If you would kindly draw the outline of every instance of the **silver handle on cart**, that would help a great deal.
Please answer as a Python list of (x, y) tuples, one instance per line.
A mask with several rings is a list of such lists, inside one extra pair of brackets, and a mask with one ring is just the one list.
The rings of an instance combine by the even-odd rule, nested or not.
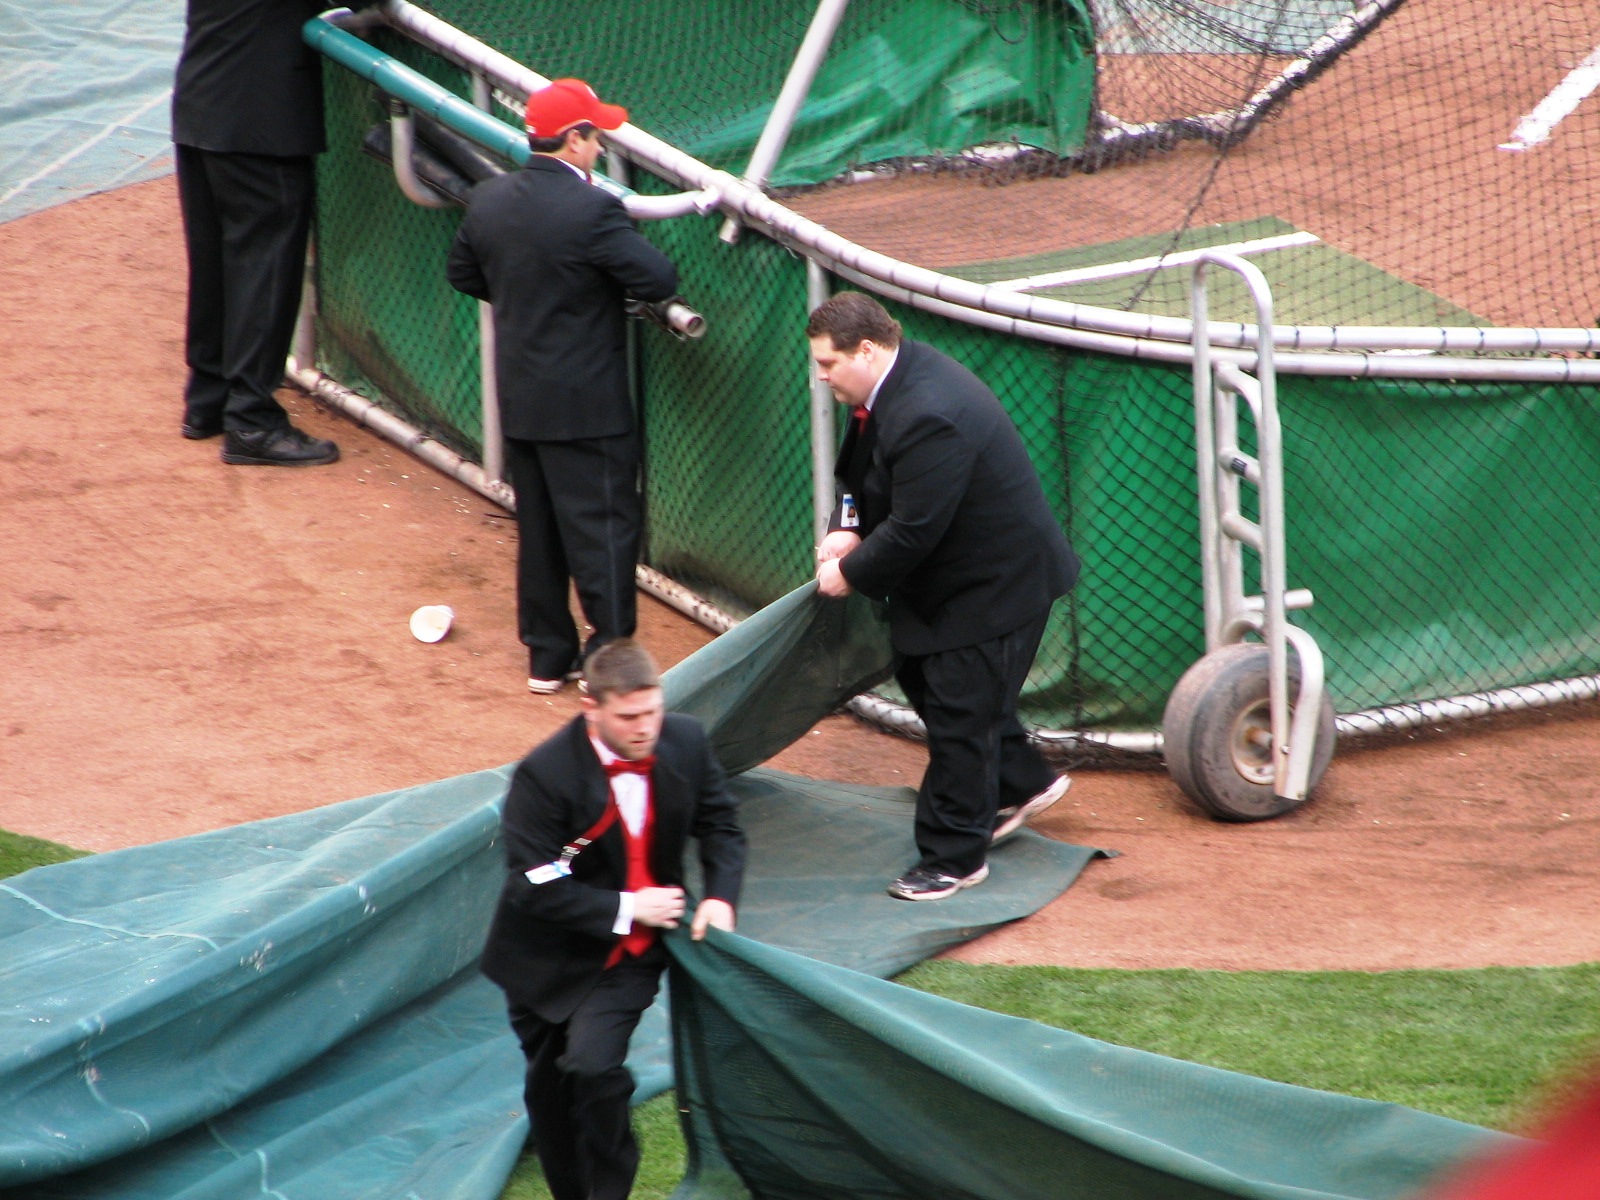
[[(1321, 652), (1311, 635), (1288, 624), (1287, 611), (1311, 607), (1312, 595), (1303, 588), (1290, 593), (1286, 582), (1283, 462), (1273, 349), (1270, 339), (1261, 339), (1252, 375), (1234, 362), (1213, 362), (1205, 332), (1209, 321), (1205, 278), (1210, 266), (1232, 271), (1243, 279), (1254, 304), (1258, 329), (1273, 327), (1272, 296), (1264, 275), (1255, 265), (1236, 255), (1209, 250), (1199, 255), (1191, 280), (1191, 303), (1194, 320), (1193, 358), (1202, 564), (1207, 652), (1242, 640), (1249, 631), (1258, 633), (1267, 647), (1273, 793), (1297, 801), (1307, 792), (1325, 673)], [(1261, 594), (1246, 596), (1243, 584), (1243, 545), (1257, 551)], [(1239, 446), (1239, 402), (1242, 398), (1256, 429), (1256, 454), (1249, 454)], [(1251, 521), (1241, 512), (1240, 489), (1245, 482), (1256, 488), (1260, 521)], [(1288, 661), (1291, 643), (1300, 665), (1300, 685), (1291, 716)]]

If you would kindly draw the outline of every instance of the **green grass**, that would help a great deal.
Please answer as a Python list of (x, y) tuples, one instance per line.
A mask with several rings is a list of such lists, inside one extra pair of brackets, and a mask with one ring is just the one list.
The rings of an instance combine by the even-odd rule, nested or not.
[[(900, 976), (900, 982), (953, 1000), (1069, 1029), (1094, 1038), (1290, 1083), (1396, 1103), (1495, 1128), (1521, 1130), (1552, 1087), (1600, 1047), (1600, 963), (1567, 967), (1347, 972), (1114, 971), (1040, 967), (996, 967), (937, 961), (923, 964)], [(665, 1200), (683, 1174), (685, 1153), (671, 1094), (645, 1104), (634, 1113), (643, 1153), (637, 1200)], [(0, 877), (81, 855), (69, 847), (0, 831)], [(544, 1200), (548, 1195), (533, 1159), (525, 1155), (503, 1194), (504, 1200)]]
[(15, 834), (0, 830), (0, 879), (17, 874), (37, 866), (66, 861), (85, 856), (87, 852), (37, 838)]

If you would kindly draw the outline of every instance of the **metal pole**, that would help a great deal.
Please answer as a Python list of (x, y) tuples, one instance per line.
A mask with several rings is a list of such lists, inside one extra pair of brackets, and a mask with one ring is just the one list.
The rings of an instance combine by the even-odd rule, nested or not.
[[(489, 481), (501, 484), (505, 475), (505, 456), (495, 368), (496, 344), (492, 305), (481, 299), (478, 303), (478, 318), (480, 341), (479, 364), (481, 404), (482, 460), (483, 470)], [(485, 112), (490, 112), (492, 107), (492, 90), (488, 80), (475, 70), (471, 75), (473, 103)]]
[(1198, 499), (1205, 641), (1207, 653), (1220, 646), (1223, 618), (1219, 520), (1217, 508), (1216, 459), (1216, 435), (1213, 411), (1213, 381), (1209, 341), (1204, 336), (1208, 319), (1208, 298), (1205, 279), (1207, 264), (1203, 259), (1196, 263), (1191, 279), (1191, 312), (1194, 332), (1192, 374), (1195, 403)]
[[(813, 486), (814, 534), (818, 544), (826, 534), (828, 523), (834, 504), (834, 482), (833, 469), (836, 450), (834, 415), (837, 406), (829, 387), (821, 381), (815, 364), (807, 355), (811, 397), (810, 416)], [(827, 273), (815, 260), (807, 259), (808, 314), (829, 298), (830, 291)]]
[(314, 240), (308, 240), (304, 272), (301, 304), (297, 316), (287, 369), (289, 375), (302, 368), (316, 368), (316, 321), (318, 302), (315, 280), (316, 245)]
[(453, 207), (454, 201), (423, 183), (416, 174), (414, 160), (415, 132), (410, 108), (405, 102), (391, 97), (388, 102), (390, 121), (392, 171), (398, 187), (408, 200), (422, 207), (436, 209)]
[[(848, 4), (848, 0), (820, 0), (807, 31), (752, 154), (743, 177), (745, 182), (757, 190), (764, 186), (781, 153)], [(718, 234), (724, 242), (731, 243), (737, 240), (741, 223), (731, 214)]]

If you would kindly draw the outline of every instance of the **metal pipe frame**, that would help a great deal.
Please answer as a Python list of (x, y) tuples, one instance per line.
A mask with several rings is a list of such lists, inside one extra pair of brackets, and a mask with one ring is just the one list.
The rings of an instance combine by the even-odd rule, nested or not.
[[(744, 172), (743, 180), (757, 190), (764, 188), (781, 153), (846, 9), (849, 0), (820, 0)], [(730, 215), (718, 236), (728, 243), (737, 239), (739, 226), (737, 220)]]
[[(628, 124), (611, 136), (633, 159), (688, 190), (680, 197), (635, 198), (690, 203), (691, 210), (704, 213), (720, 205), (749, 216), (782, 243), (801, 248), (810, 262), (902, 303), (973, 325), (1054, 344), (1172, 364), (1194, 362), (1188, 337), (1194, 323), (1171, 319), (1160, 324), (1162, 334), (1189, 331), (1179, 338), (1151, 336), (1150, 326), (1104, 330), (1073, 322), (1090, 307), (1040, 299), (1021, 305), (967, 303), (988, 298), (986, 288), (888, 259), (847, 242), (643, 131)], [(1289, 346), (1276, 365), (1289, 373), (1345, 377), (1436, 378), (1555, 382), (1600, 381), (1600, 364), (1563, 359), (1529, 362), (1434, 358), (1426, 364), (1362, 354), (1304, 352), (1313, 345), (1355, 347), (1367, 327), (1290, 327), (1273, 327), (1273, 346)], [(287, 375), (303, 390), (512, 512), (515, 496), (504, 482), (314, 368), (314, 289), (310, 289)], [(1600, 674), (1340, 714), (1335, 720), (1341, 736), (1374, 736), (1447, 721), (1600, 697)], [(474, 74), (474, 96), (482, 110), (491, 83), (521, 95), (550, 81), (404, 0), (383, 0), (383, 16), (394, 27)], [(1584, 330), (1449, 330), (1382, 328), (1381, 349), (1490, 351), (1595, 351), (1600, 334)], [(1039, 745), (1058, 751), (1102, 748), (1137, 755), (1158, 755), (1163, 751), (1160, 731), (1036, 730), (1029, 735)], [(639, 586), (709, 628), (722, 632), (735, 619), (648, 567), (638, 565)], [(860, 717), (907, 736), (925, 735), (912, 711), (874, 696), (860, 696), (848, 706)], [(1215, 351), (1213, 357), (1253, 369), (1254, 326), (1202, 323), (1208, 330), (1223, 329), (1234, 348)], [(453, 126), (493, 150), (498, 143)], [(508, 127), (485, 112), (483, 116), (502, 132)], [(323, 19), (336, 22), (346, 10), (335, 10)], [(929, 282), (934, 288), (918, 292), (910, 284)]]
[[(814, 536), (819, 544), (825, 535), (834, 503), (834, 458), (836, 450), (835, 412), (837, 404), (828, 385), (822, 382), (815, 364), (808, 362), (810, 382), (810, 422)], [(830, 292), (826, 273), (815, 261), (807, 260), (808, 312), (813, 311), (829, 298)]]
[[(338, 9), (309, 20), (303, 28), (303, 39), (324, 55), (374, 84), (388, 96), (426, 113), (447, 127), (520, 166), (532, 155), (524, 131), (514, 129), (491, 115), (486, 104), (470, 104), (397, 60), (372, 48), (343, 27), (357, 22), (348, 9)], [(710, 212), (718, 206), (721, 197), (705, 189), (672, 196), (641, 196), (599, 172), (592, 174), (595, 184), (618, 196), (635, 219), (662, 219)], [(397, 181), (410, 199), (432, 208), (426, 187), (415, 179), (409, 153), (392, 153)], [(487, 74), (464, 63), (474, 79)], [(408, 188), (402, 172), (409, 175), (418, 195)], [(480, 85), (474, 83), (475, 103)]]
[[(503, 484), (505, 478), (505, 450), (495, 365), (497, 350), (492, 304), (481, 299), (478, 304), (480, 399), (483, 470), (490, 481)], [(473, 105), (487, 114), (491, 113), (493, 102), (492, 88), (482, 75), (475, 72), (470, 75)]]
[(402, 100), (390, 96), (387, 102), (391, 139), (391, 161), (394, 178), (401, 192), (413, 203), (429, 209), (453, 208), (455, 202), (432, 189), (417, 176), (413, 159), (415, 140), (414, 124), (409, 106)]
[[(1037, 337), (1042, 329), (1060, 329), (1052, 341), (1115, 354), (1188, 363), (1193, 332), (1191, 319), (1126, 313), (995, 288), (914, 266), (859, 246), (788, 209), (727, 172), (716, 170), (629, 123), (606, 135), (636, 162), (687, 189), (716, 191), (724, 208), (832, 269), (848, 268), (881, 293), (890, 288), (947, 303), (956, 319), (979, 325), (975, 312), (1011, 319), (1010, 330), (1023, 337)], [(1367, 326), (1273, 326), (1270, 341), (1282, 351), (1277, 364), (1279, 372), (1353, 377), (1550, 382), (1600, 382), (1600, 361), (1582, 359), (1498, 360), (1446, 357), (1446, 353), (1600, 353), (1600, 329), (1379, 327)], [(384, 0), (382, 11), (393, 25), (437, 53), (470, 69), (479, 69), (507, 93), (525, 95), (549, 80), (404, 0)], [(1257, 325), (1215, 321), (1206, 330), (1212, 345), (1249, 351), (1257, 342)], [(1416, 350), (1432, 357), (1403, 357), (1368, 352), (1383, 350)], [(1169, 343), (1164, 355), (1150, 344)], [(1253, 354), (1240, 361), (1250, 370)]]
[[(1282, 434), (1277, 407), (1273, 346), (1262, 346), (1254, 378), (1229, 361), (1214, 366), (1199, 334), (1208, 327), (1206, 277), (1211, 267), (1232, 271), (1245, 281), (1262, 328), (1272, 326), (1272, 297), (1266, 278), (1257, 266), (1236, 254), (1206, 250), (1195, 262), (1190, 289), (1194, 322), (1195, 398), (1207, 651), (1241, 640), (1248, 630), (1259, 633), (1267, 647), (1274, 794), (1298, 801), (1306, 794), (1321, 703), (1323, 657), (1312, 636), (1288, 623)], [(1257, 455), (1248, 455), (1238, 446), (1238, 400), (1248, 405), (1256, 431)], [(1247, 598), (1244, 589), (1242, 544), (1258, 552), (1261, 595)], [(1288, 687), (1288, 652), (1292, 640), (1302, 667), (1300, 686), (1292, 714)], [(1241, 515), (1241, 483), (1253, 483), (1258, 496), (1259, 525)]]

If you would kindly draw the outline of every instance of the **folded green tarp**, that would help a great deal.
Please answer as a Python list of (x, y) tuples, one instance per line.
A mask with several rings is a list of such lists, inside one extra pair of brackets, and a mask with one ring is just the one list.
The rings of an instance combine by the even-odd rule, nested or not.
[(1512, 1138), (1395, 1105), (1313, 1091), (1103, 1043), (1062, 1030), (973, 1008), (726, 934), (714, 933), (703, 943), (672, 944), (678, 1105), (685, 1115), (691, 1173), (674, 1200), (1045, 1200), (1352, 1200), (1407, 1197), (1446, 1166)]
[[(476, 976), (475, 961), (505, 868), (495, 838), (508, 767), (289, 816), (34, 870), (0, 885), (0, 1186), (8, 1196), (186, 1200), (272, 1195), (287, 1200), (444, 1195), (493, 1200), (523, 1141), (519, 1053), (508, 1033), (498, 991)], [(1094, 851), (1026, 835), (997, 850), (987, 884), (934, 906), (897, 903), (881, 890), (912, 859), (910, 789), (851, 787), (752, 769), (732, 780), (753, 845), (741, 930), (752, 936), (862, 970), (887, 973), (1040, 907), (1069, 885)], [(667, 673), (669, 702), (702, 718), (730, 769), (761, 760), (888, 669), (890, 657), (880, 618), (865, 602), (822, 602), (808, 585), (773, 605)], [(632, 1061), (644, 1097), (669, 1085), (665, 1014), (658, 1006), (641, 1027)]]

